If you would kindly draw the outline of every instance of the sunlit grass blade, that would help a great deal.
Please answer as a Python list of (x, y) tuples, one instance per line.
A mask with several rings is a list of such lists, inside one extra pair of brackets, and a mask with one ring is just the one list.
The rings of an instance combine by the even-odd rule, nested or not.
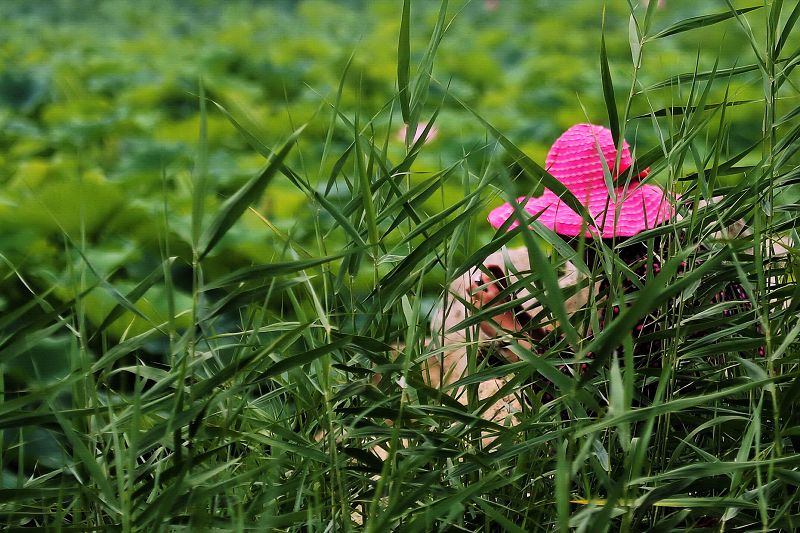
[(657, 39), (700, 28), (704, 28), (730, 19), (738, 15), (742, 15), (761, 8), (764, 6), (753, 6), (745, 8), (739, 9), (732, 12), (731, 11), (694, 17), (675, 23), (649, 37), (649, 40)]
[[(605, 38), (605, 32), (604, 28), (601, 32), (600, 65), (603, 92), (609, 124), (615, 146), (620, 146), (620, 125), (612, 79), (610, 71)], [(604, 13), (604, 21), (605, 19), (605, 11)]]
[[(124, 301), (134, 304), (152, 287), (163, 279), (165, 268), (171, 268), (176, 258), (173, 257), (166, 260), (163, 265), (157, 267), (134, 288), (129, 292), (124, 295)], [(106, 316), (102, 323), (96, 329), (94, 335), (101, 333), (124, 313), (127, 307), (121, 304), (117, 304)]]
[(206, 256), (246, 210), (253, 201), (259, 197), (280, 168), (284, 160), (305, 127), (301, 127), (292, 134), (269, 162), (262, 172), (253, 178), (221, 205), (217, 214), (203, 233), (199, 241), (200, 259)]
[(756, 71), (759, 69), (759, 65), (754, 64), (737, 67), (725, 68), (714, 71), (692, 72), (684, 73), (674, 76), (662, 81), (649, 86), (639, 91), (637, 94), (647, 93), (653, 90), (671, 87), (675, 87), (693, 80), (698, 81), (702, 81), (714, 77), (728, 78)]
[[(791, 34), (793, 28), (797, 22), (798, 18), (800, 18), (800, 4), (796, 4), (789, 16), (788, 16), (783, 28), (775, 45), (774, 56), (778, 58), (786, 43)], [(777, 25), (777, 20), (775, 22)]]
[[(353, 126), (355, 141), (355, 164), (359, 189), (359, 196), (362, 203), (370, 247), (373, 254), (377, 253), (376, 247), (380, 244), (380, 236), (376, 220), (376, 215), (375, 202), (373, 196), (373, 186), (371, 176), (364, 164), (363, 160), (364, 156), (362, 151), (361, 140), (359, 133), (358, 117), (355, 119)], [(370, 150), (370, 154), (374, 153)]]
[(108, 474), (96, 460), (94, 456), (94, 451), (89, 449), (84, 441), (86, 436), (79, 433), (70, 421), (61, 416), (58, 410), (53, 410), (54, 414), (58, 420), (59, 424), (70, 444), (73, 452), (81, 465), (85, 468), (92, 480), (101, 491), (106, 505), (111, 509), (118, 508), (118, 497), (110, 483)]
[(387, 292), (398, 287), (400, 283), (415, 279), (424, 272), (422, 261), (430, 256), (442, 242), (452, 235), (453, 228), (463, 223), (477, 211), (477, 205), (473, 205), (464, 207), (461, 213), (440, 228), (426, 240), (417, 247), (381, 279), (381, 288)]
[[(698, 111), (698, 106), (692, 105), (687, 106), (673, 106), (656, 110), (650, 113), (639, 115), (631, 118), (635, 119), (646, 118), (654, 116), (658, 117), (671, 116), (677, 116), (694, 113)], [(706, 104), (701, 110), (710, 110), (722, 107), (728, 107), (745, 105), (750, 104), (763, 103), (763, 100), (755, 99), (743, 100), (720, 103)]]
[[(349, 70), (353, 60), (354, 55), (351, 55), (344, 67), (340, 78), (335, 100), (333, 104), (333, 112), (326, 136), (320, 161), (319, 175), (322, 176), (327, 160), (327, 156), (332, 143), (334, 131), (335, 131), (342, 97)], [(335, 178), (339, 173), (336, 171), (339, 161), (334, 166), (333, 171), (326, 187), (326, 194), (333, 187)], [(346, 159), (349, 149), (340, 159)]]
[(206, 194), (208, 167), (208, 154), (207, 111), (205, 93), (205, 88), (202, 80), (199, 81), (199, 88), (200, 122), (198, 152), (193, 177), (192, 202), (192, 243), (196, 250), (199, 248), (199, 242), (202, 230), (202, 225), (204, 213), (204, 203), (206, 198)]
[(444, 36), (446, 28), (446, 19), (448, 0), (441, 0), (438, 16), (426, 51), (417, 69), (415, 78), (413, 82), (413, 90), (410, 96), (408, 128), (406, 138), (409, 145), (413, 140), (415, 131), (425, 104), (432, 79), (433, 65), (438, 48)]

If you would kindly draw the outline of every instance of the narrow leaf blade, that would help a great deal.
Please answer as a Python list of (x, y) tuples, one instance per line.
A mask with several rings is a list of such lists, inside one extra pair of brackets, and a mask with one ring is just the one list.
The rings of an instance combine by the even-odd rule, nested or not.
[(264, 170), (241, 188), (221, 206), (218, 213), (201, 238), (199, 247), (202, 251), (199, 258), (204, 258), (235, 223), (254, 200), (258, 198), (277, 172), (281, 169), (283, 161), (306, 126), (302, 126), (293, 133), (271, 159)]

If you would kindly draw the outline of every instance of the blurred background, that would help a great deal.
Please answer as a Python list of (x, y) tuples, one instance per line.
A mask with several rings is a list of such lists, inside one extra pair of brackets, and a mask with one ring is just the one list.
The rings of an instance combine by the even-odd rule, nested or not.
[[(98, 273), (124, 293), (159, 265), (166, 253), (180, 257), (174, 266), (177, 308), (190, 305), (191, 177), (199, 151), (199, 87), (202, 82), (207, 96), (246, 120), (271, 147), (278, 146), (299, 124), (309, 124), (289, 162), (306, 179), (324, 189), (331, 168), (353, 137), (341, 124), (334, 131), (324, 166), (320, 163), (338, 87), (351, 55), (352, 62), (343, 83), (340, 109), (352, 119), (358, 114), (362, 124), (374, 117), (373, 134), (395, 162), (406, 154), (399, 107), (393, 100), (397, 89), (397, 47), (402, 1), (136, 1), (59, 1), (45, 2), (4, 1), (0, 6), (0, 163), (0, 313), (16, 308), (39, 293), (63, 302), (75, 294), (74, 272), (83, 261), (72, 249), (81, 247)], [(647, 43), (643, 63), (634, 86), (627, 3), (590, 0), (477, 0), (450, 2), (448, 17), (452, 19), (437, 56), (426, 118), (441, 109), (428, 142), (412, 168), (412, 183), (463, 158), (475, 181), (483, 172), (516, 175), (514, 166), (475, 117), (446, 95), (446, 90), (473, 108), (541, 164), (548, 148), (561, 131), (578, 122), (608, 123), (600, 76), (600, 34), (604, 16), (610, 66), (620, 109), (629, 94), (652, 88), (632, 99), (628, 124), (626, 136), (639, 152), (656, 147), (659, 137), (651, 112), (686, 103), (690, 82), (673, 78), (696, 65), (699, 72), (711, 70), (719, 56), (719, 69), (752, 65), (752, 51), (736, 20), (726, 21), (711, 31), (693, 31)], [(209, 279), (243, 266), (287, 259), (287, 247), (278, 232), (313, 249), (315, 211), (307, 196), (282, 177), (277, 177), (255, 207), (262, 217), (248, 211), (204, 264)], [(264, 161), (218, 109), (208, 104), (209, 213), (261, 168)], [(730, 154), (760, 138), (762, 105), (728, 107)], [(726, 10), (726, 3), (662, 0), (655, 10), (655, 30), (691, 16)], [(436, 20), (438, 2), (412, 3), (412, 66), (420, 62)], [(727, 88), (730, 100), (758, 99), (763, 94), (757, 69), (716, 84), (707, 101), (721, 102)], [(115, 303), (107, 290), (87, 295), (86, 320), (99, 323)], [(431, 214), (463, 197), (465, 184), (459, 177), (427, 201)], [(155, 286), (139, 304), (147, 314), (166, 317), (167, 301)], [(495, 198), (476, 219), (476, 244), (487, 241), (492, 234), (484, 215), (501, 200)], [(137, 332), (128, 315), (107, 330), (113, 337)], [(433, 296), (441, 292), (443, 277), (430, 276), (428, 289)], [(346, 187), (332, 187), (329, 200), (346, 202)], [(679, 118), (658, 118), (661, 129), (668, 133)], [(531, 184), (522, 177), (514, 182), (520, 195), (528, 192)], [(651, 86), (669, 80), (663, 90)], [(644, 5), (634, 11), (644, 17)]]

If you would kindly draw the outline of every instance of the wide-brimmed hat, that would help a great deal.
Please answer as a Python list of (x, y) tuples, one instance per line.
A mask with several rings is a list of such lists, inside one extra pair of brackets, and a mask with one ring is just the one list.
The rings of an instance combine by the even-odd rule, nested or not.
[[(618, 170), (613, 170), (617, 154), (611, 131), (606, 128), (590, 124), (579, 124), (570, 128), (558, 138), (551, 148), (546, 159), (546, 169), (566, 187), (585, 206), (595, 222), (594, 226), (565, 204), (560, 197), (548, 189), (539, 197), (530, 198), (521, 207), (532, 215), (540, 215), (535, 219), (557, 233), (565, 236), (596, 235), (605, 238), (620, 236), (631, 236), (664, 222), (674, 215), (674, 208), (670, 200), (671, 195), (655, 185), (641, 184), (638, 180), (646, 176), (649, 169), (644, 170), (630, 182), (626, 188), (623, 184), (614, 188), (616, 202), (610, 195), (604, 177), (603, 163), (600, 158), (599, 148), (613, 177), (624, 176), (632, 162), (628, 143), (623, 140)], [(507, 203), (491, 211), (488, 220), (496, 229), (502, 225), (515, 214), (514, 207)], [(508, 229), (514, 229), (520, 222), (516, 219)], [(517, 199), (518, 204), (525, 201), (523, 197)]]

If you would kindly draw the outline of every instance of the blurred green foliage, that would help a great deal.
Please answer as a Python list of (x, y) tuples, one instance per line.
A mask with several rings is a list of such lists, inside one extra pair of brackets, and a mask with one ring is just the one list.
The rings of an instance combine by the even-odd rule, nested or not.
[[(300, 124), (310, 121), (291, 162), (313, 184), (324, 184), (332, 166), (349, 143), (350, 133), (336, 128), (324, 167), (319, 167), (333, 101), (348, 58), (353, 57), (339, 105), (347, 116), (377, 114), (390, 103), (396, 90), (396, 64), (400, 1), (209, 2), (88, 2), (63, 0), (54, 2), (4, 2), (0, 9), (6, 25), (0, 39), (0, 252), (0, 309), (12, 309), (36, 292), (51, 289), (63, 300), (75, 295), (76, 280), (68, 272), (83, 260), (64, 251), (74, 246), (83, 250), (100, 275), (129, 286), (161, 263), (166, 251), (183, 259), (175, 265), (175, 283), (188, 294), (191, 226), (191, 177), (195, 167), (200, 125), (197, 90), (201, 82), (207, 94), (276, 144)], [(477, 173), (496, 149), (480, 123), (444, 92), (455, 95), (482, 114), (540, 163), (554, 137), (575, 122), (607, 122), (599, 76), (599, 40), (586, 37), (599, 34), (603, 12), (595, 1), (503, 1), (452, 3), (449, 14), (456, 17), (438, 53), (428, 117), (439, 107), (438, 134), (415, 161), (410, 178), (414, 182), (460, 159), (470, 149), (469, 163)], [(709, 70), (719, 54), (722, 68), (736, 65), (748, 46), (733, 23), (725, 30), (686, 34), (650, 47), (636, 90), (666, 79), (696, 62), (699, 70)], [(263, 161), (219, 111), (210, 105), (207, 128), (209, 186), (206, 209), (209, 213), (259, 169)], [(282, 239), (256, 215), (248, 211), (204, 265), (210, 277), (251, 264), (280, 260), (286, 254)], [(294, 241), (313, 245), (313, 217), (304, 194), (279, 177), (254, 208)], [(626, 97), (632, 68), (628, 36), (628, 7), (619, 1), (606, 5), (605, 24), (611, 68), (620, 102)], [(758, 138), (759, 105), (729, 109), (731, 153)], [(412, 64), (419, 61), (436, 17), (436, 3), (419, 2), (412, 11)], [(390, 158), (401, 160), (406, 148), (399, 135), (399, 108), (376, 119), (375, 138), (387, 139)], [(632, 116), (679, 104), (674, 87), (633, 101)], [(697, 13), (694, 1), (672, 1), (657, 13), (656, 28)], [(627, 138), (648, 150), (658, 141), (649, 118), (629, 123)], [(730, 80), (731, 99), (757, 98), (761, 90), (755, 74)], [(432, 213), (463, 197), (464, 184), (454, 180), (427, 202)], [(97, 324), (114, 302), (106, 292), (94, 291), (87, 319)], [(482, 221), (491, 201), (476, 222), (477, 242), (489, 238), (489, 226)], [(155, 314), (165, 311), (163, 296), (153, 293), (146, 298)], [(134, 316), (127, 314), (109, 331), (120, 336)], [(512, 164), (500, 158), (495, 172), (517, 174)], [(525, 194), (532, 185), (523, 178), (517, 180), (518, 194)], [(437, 294), (441, 280), (431, 276), (428, 289)], [(716, 87), (710, 101), (720, 101), (724, 89)]]

